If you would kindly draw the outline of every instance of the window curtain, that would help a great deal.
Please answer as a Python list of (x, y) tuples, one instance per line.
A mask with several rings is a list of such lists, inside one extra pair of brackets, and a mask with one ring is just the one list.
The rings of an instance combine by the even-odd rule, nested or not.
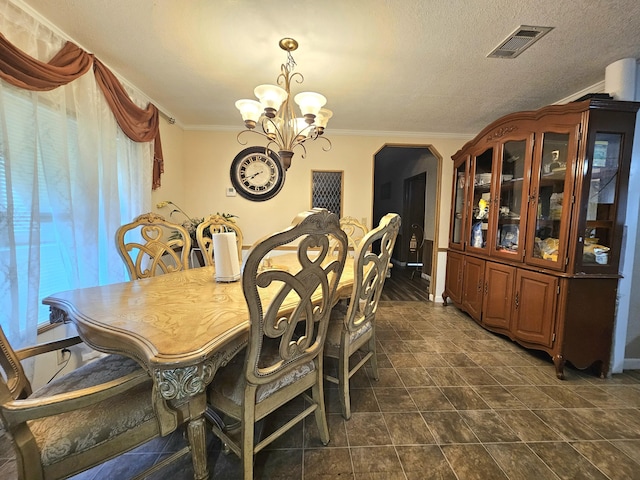
[(0, 32), (0, 78), (15, 86), (29, 90), (47, 91), (69, 83), (85, 73), (93, 64), (97, 82), (120, 127), (126, 135), (134, 141), (143, 142), (154, 141), (153, 189), (159, 188), (161, 175), (164, 170), (159, 128), (159, 110), (150, 102), (144, 110), (135, 104), (112, 72), (97, 59), (70, 42), (66, 43), (47, 64), (28, 55), (13, 45)]
[[(116, 250), (114, 240), (117, 228), (151, 207), (152, 174), (154, 159), (153, 143), (133, 141), (121, 129), (96, 79), (93, 67), (70, 82), (44, 91), (27, 90), (0, 79), (0, 322), (14, 348), (35, 343), (38, 323), (48, 320), (48, 308), (40, 304), (43, 297), (58, 291), (127, 280), (123, 263)], [(66, 40), (8, 0), (0, 0), (0, 31), (9, 42), (27, 55), (42, 62), (66, 62), (70, 53)], [(77, 70), (86, 70), (82, 59)], [(2, 45), (3, 57), (8, 50)]]

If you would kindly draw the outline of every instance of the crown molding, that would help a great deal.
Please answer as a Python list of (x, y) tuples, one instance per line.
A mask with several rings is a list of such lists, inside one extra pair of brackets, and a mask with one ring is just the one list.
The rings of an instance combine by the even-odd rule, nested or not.
[[(414, 138), (440, 138), (469, 139), (473, 138), (476, 134), (461, 133), (425, 132), (382, 131), (348, 130), (327, 130), (329, 137), (338, 136), (353, 136), (376, 137), (391, 137)], [(243, 129), (238, 126), (210, 125), (188, 125), (184, 126), (184, 131), (205, 131), (228, 132), (237, 133)]]

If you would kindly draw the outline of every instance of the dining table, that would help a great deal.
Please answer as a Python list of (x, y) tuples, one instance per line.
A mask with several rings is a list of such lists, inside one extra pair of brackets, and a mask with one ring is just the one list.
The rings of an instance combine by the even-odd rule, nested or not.
[[(83, 341), (95, 350), (123, 355), (136, 359), (150, 375), (154, 383), (152, 398), (159, 423), (161, 435), (167, 435), (178, 427), (177, 409), (186, 407), (188, 414), (187, 433), (196, 480), (208, 478), (206, 443), (206, 388), (214, 379), (217, 370), (228, 363), (247, 343), (249, 331), (249, 314), (241, 282), (216, 282), (214, 265), (143, 279), (66, 291), (43, 298), (43, 303), (50, 306), (50, 322), (72, 322)], [(350, 297), (353, 285), (353, 260), (348, 255), (333, 302)], [(293, 273), (299, 264), (293, 252), (271, 258), (271, 268), (285, 269)], [(285, 315), (295, 307), (296, 300), (292, 294), (290, 300), (283, 303), (279, 314)], [(263, 293), (267, 302), (276, 294), (278, 287), (275, 283)]]

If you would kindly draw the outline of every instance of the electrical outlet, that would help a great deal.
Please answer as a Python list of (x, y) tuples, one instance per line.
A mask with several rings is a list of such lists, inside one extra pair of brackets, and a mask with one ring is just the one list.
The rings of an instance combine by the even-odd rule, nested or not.
[(61, 365), (67, 361), (70, 357), (71, 353), (68, 349), (64, 348), (57, 351), (57, 365)]

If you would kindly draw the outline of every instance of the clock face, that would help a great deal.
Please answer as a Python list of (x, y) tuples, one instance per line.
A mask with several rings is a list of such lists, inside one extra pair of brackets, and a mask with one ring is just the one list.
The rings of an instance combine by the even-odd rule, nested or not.
[(241, 196), (254, 201), (263, 201), (271, 198), (277, 194), (283, 186), (285, 174), (278, 156), (274, 151), (268, 150), (263, 147), (256, 146), (247, 148), (240, 152), (234, 159), (231, 165), (230, 175), (233, 186)]

